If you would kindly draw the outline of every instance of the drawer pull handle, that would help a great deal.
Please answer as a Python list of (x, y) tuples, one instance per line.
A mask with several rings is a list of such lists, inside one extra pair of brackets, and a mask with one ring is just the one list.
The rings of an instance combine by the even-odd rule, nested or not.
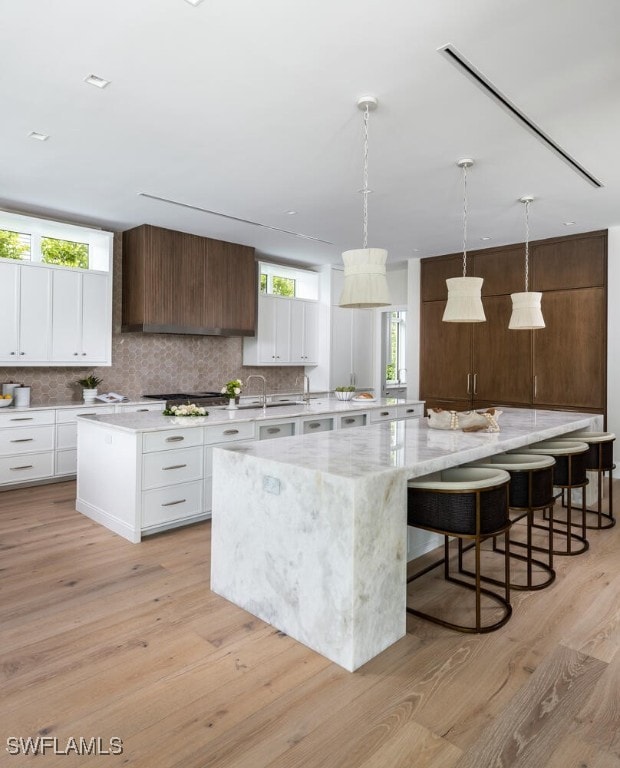
[(167, 507), (185, 503), (187, 499), (181, 499), (179, 500), (173, 501), (161, 504), (162, 507)]
[(137, 412), (147, 412), (150, 410), (147, 408), (140, 408), (142, 409), (137, 409)]
[(10, 421), (29, 421), (33, 420), (33, 417), (18, 417), (14, 418), (11, 418)]
[(270, 427), (272, 428), (268, 428), (267, 431), (270, 434), (276, 434), (280, 432), (282, 430), (278, 427)]
[(173, 470), (187, 467), (187, 464), (179, 464), (177, 465), (172, 465), (165, 467), (161, 468), (165, 471), (169, 470)]
[(355, 423), (355, 419), (352, 417), (348, 417), (344, 419), (344, 423), (351, 424), (351, 423)]
[(94, 412), (87, 412), (89, 413), (84, 413), (78, 415), (87, 416), (94, 416), (98, 415)]
[(313, 422), (308, 424), (309, 428), (314, 429), (318, 428), (322, 425), (321, 424), (320, 422)]
[(406, 413), (415, 413), (415, 409), (413, 408), (411, 408), (406, 410)]
[(23, 438), (19, 439), (15, 439), (10, 441), (12, 443), (21, 443), (30, 442), (34, 441), (34, 438)]
[(382, 416), (386, 416), (390, 415), (390, 412), (388, 411), (384, 411), (380, 412), (381, 417)]
[(224, 435), (234, 435), (239, 433), (239, 430), (237, 429), (228, 429), (223, 432)]
[(185, 438), (182, 436), (172, 436), (166, 438), (166, 442), (176, 442), (183, 441)]
[(28, 469), (33, 468), (33, 465), (22, 465), (24, 466), (10, 467), (11, 471), (23, 470), (27, 470)]

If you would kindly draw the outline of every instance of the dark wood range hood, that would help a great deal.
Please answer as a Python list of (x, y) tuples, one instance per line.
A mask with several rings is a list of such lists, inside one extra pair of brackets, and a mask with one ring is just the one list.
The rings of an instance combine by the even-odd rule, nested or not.
[(129, 332), (237, 336), (254, 336), (256, 328), (257, 302), (257, 268), (253, 248), (148, 225), (142, 225), (123, 233), (122, 332)]

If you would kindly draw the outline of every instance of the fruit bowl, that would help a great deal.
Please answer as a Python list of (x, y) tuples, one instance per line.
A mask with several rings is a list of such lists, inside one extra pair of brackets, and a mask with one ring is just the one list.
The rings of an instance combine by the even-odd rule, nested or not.
[(4, 396), (0, 395), (0, 407), (6, 407), (11, 405), (13, 401), (13, 397), (11, 396)]

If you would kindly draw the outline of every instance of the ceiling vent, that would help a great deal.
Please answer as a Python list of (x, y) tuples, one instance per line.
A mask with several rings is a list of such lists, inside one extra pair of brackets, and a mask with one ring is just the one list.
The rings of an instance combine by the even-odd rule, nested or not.
[(456, 48), (449, 44), (436, 49), (443, 55), (467, 77), (506, 111), (523, 127), (528, 130), (538, 139), (557, 155), (577, 173), (594, 187), (600, 188), (604, 185), (572, 157), (558, 144), (551, 138), (513, 103), (487, 78), (466, 59)]
[(150, 199), (185, 208), (191, 210), (197, 211), (224, 218), (233, 221), (250, 225), (293, 236), (298, 238), (331, 245), (335, 244), (316, 237), (302, 234), (276, 227), (249, 220), (215, 211), (198, 206), (177, 201), (143, 192), (139, 192), (137, 195)]

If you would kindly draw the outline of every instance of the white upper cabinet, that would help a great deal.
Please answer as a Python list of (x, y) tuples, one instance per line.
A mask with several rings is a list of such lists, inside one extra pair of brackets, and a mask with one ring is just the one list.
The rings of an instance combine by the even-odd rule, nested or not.
[(317, 363), (318, 353), (317, 329), (318, 325), (318, 306), (317, 302), (260, 294), (258, 305), (258, 321), (256, 338), (244, 338), (243, 361), (244, 365), (312, 365)]
[(3, 364), (20, 366), (38, 364), (49, 361), (49, 339), (51, 296), (51, 277), (50, 270), (43, 267), (33, 266), (23, 269), (21, 264), (12, 262), (0, 262), (0, 321), (2, 329), (0, 336), (0, 360)]
[(56, 363), (79, 365), (91, 364), (110, 365), (111, 331), (110, 281), (108, 273), (82, 272), (58, 269), (54, 271), (53, 278), (52, 355), (52, 360)]
[(74, 366), (111, 365), (112, 297), (112, 233), (87, 227), (0, 211), (0, 328), (0, 361), (3, 365), (30, 366), (70, 365)]

